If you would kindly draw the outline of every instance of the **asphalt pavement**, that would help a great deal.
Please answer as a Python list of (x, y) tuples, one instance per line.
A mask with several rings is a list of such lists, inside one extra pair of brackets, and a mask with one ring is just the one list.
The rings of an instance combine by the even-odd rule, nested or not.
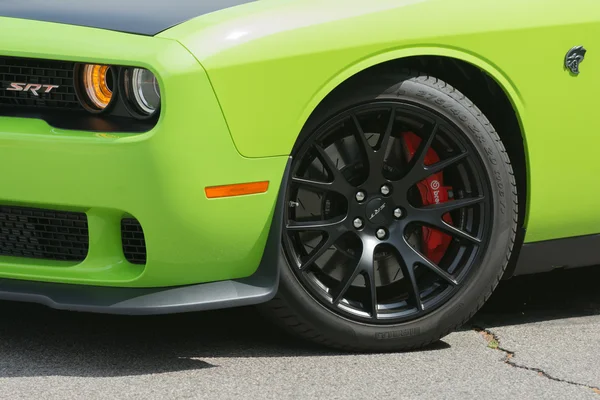
[(0, 399), (166, 399), (177, 398), (224, 399), (237, 398), (260, 399), (410, 399), (414, 398), (557, 399), (600, 399), (600, 271), (598, 267), (517, 278), (502, 283), (488, 303), (467, 326), (424, 351), (394, 354), (353, 355), (336, 352), (300, 342), (283, 334), (262, 319), (253, 308), (160, 317), (124, 317), (58, 312), (36, 305), (0, 303)]

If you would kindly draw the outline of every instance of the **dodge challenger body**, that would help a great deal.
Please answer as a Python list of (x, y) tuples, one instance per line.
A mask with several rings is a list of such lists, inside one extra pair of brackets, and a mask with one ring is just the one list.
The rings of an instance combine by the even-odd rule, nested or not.
[(173, 0), (169, 1), (5, 0), (0, 5), (0, 299), (38, 303), (64, 310), (135, 315), (174, 313), (253, 305), (288, 331), (319, 343), (356, 352), (416, 349), (437, 340), (467, 321), (484, 303), (502, 278), (600, 263), (600, 215), (596, 185), (600, 169), (596, 160), (600, 141), (595, 122), (600, 84), (600, 7), (595, 0), (327, 0)]

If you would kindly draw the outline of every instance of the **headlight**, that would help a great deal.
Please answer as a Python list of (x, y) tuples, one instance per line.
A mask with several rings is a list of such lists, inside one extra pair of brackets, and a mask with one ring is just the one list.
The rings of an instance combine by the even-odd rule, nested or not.
[(139, 113), (141, 117), (148, 117), (154, 115), (160, 107), (161, 99), (159, 84), (154, 74), (148, 70), (139, 68), (127, 68), (123, 70), (123, 84), (126, 98), (129, 104), (133, 106), (135, 110)]
[(78, 68), (77, 74), (77, 82), (78, 92), (80, 99), (86, 108), (93, 112), (100, 112), (106, 109), (111, 102), (113, 97), (113, 87), (115, 80), (111, 67), (106, 65), (90, 64), (84, 64)]
[(75, 89), (78, 101), (84, 109), (93, 114), (102, 114), (102, 118), (113, 119), (112, 123), (116, 123), (115, 117), (133, 118), (139, 122), (146, 121), (150, 123), (157, 120), (161, 107), (161, 94), (158, 79), (150, 70), (144, 68), (114, 65), (91, 64), (79, 63), (75, 65), (74, 72)]

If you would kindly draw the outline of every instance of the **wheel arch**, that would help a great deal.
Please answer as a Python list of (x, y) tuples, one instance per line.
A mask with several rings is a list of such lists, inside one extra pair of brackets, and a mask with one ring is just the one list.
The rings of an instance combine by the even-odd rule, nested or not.
[(503, 73), (501, 69), (489, 61), (465, 51), (452, 48), (432, 46), (433, 47), (414, 47), (392, 50), (367, 56), (346, 67), (321, 86), (320, 90), (313, 96), (307, 104), (300, 120), (306, 121), (328, 95), (355, 76), (369, 71), (376, 67), (391, 63), (399, 63), (409, 59), (429, 57), (437, 57), (473, 65), (495, 80), (510, 101), (523, 130), (524, 103), (521, 94), (516, 86), (507, 75)]
[[(513, 166), (517, 182), (519, 205), (519, 223), (513, 255), (504, 275), (506, 279), (513, 275), (520, 249), (523, 244), (527, 222), (529, 191), (529, 174), (527, 145), (524, 117), (524, 102), (518, 89), (505, 73), (489, 61), (467, 52), (451, 48), (429, 47), (418, 47), (385, 52), (364, 58), (341, 71), (324, 84), (308, 104), (302, 116), (303, 133), (321, 118), (324, 107), (330, 100), (334, 100), (339, 89), (355, 84), (356, 79), (367, 74), (375, 74), (392, 69), (409, 68), (434, 76), (450, 84), (463, 93), (480, 108), (492, 123), (505, 145)], [(301, 134), (300, 139), (305, 135)]]

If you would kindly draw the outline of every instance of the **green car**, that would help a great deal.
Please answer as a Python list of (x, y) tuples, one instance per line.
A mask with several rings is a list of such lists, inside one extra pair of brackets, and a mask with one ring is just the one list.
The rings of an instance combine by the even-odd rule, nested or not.
[(600, 263), (600, 217), (597, 182), (600, 140), (595, 123), (600, 66), (600, 6), (596, 0), (292, 0), (124, 0), (3, 0), (0, 11), (0, 299), (38, 303), (64, 310), (135, 315), (179, 313), (259, 304), (261, 312), (292, 333), (324, 345), (352, 351), (387, 351), (419, 348), (437, 340), (466, 322), (486, 302), (501, 278)]

